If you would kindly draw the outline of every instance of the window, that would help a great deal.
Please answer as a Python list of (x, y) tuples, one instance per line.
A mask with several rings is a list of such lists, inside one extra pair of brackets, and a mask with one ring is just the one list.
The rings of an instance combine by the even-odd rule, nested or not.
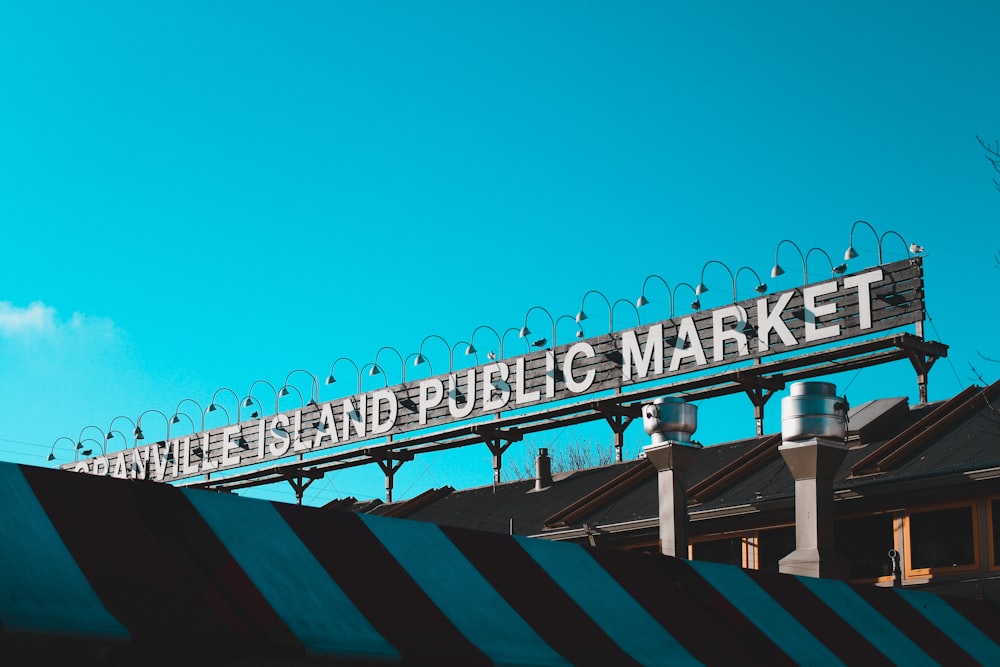
[(990, 568), (995, 569), (1000, 568), (1000, 498), (995, 498), (989, 501), (989, 508), (990, 520), (989, 524), (990, 538)]
[(834, 523), (834, 542), (836, 553), (849, 562), (850, 570), (849, 576), (851, 580), (876, 580), (880, 578), (892, 576), (892, 563), (888, 551), (895, 549), (892, 514), (880, 514), (869, 516), (839, 520)]
[(968, 504), (910, 512), (904, 523), (908, 548), (906, 552), (906, 562), (907, 576), (920, 576), (973, 570), (979, 568), (978, 551), (978, 523), (974, 504)]
[(730, 538), (715, 539), (693, 542), (690, 551), (692, 560), (704, 561), (746, 567), (744, 544), (744, 537), (728, 537)]

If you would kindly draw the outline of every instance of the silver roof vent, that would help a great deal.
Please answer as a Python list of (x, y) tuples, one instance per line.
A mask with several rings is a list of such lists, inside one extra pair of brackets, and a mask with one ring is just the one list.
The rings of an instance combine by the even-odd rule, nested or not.
[(783, 442), (796, 442), (819, 438), (834, 440), (844, 440), (846, 436), (848, 405), (846, 399), (836, 396), (835, 384), (824, 382), (798, 382), (790, 385), (788, 396), (782, 398), (781, 404), (782, 424), (781, 429)]
[(690, 441), (697, 427), (697, 406), (686, 402), (683, 398), (673, 397), (661, 397), (654, 400), (653, 403), (644, 405), (642, 409), (644, 431), (651, 436), (652, 444), (656, 445), (668, 441), (672, 441), (685, 443)]

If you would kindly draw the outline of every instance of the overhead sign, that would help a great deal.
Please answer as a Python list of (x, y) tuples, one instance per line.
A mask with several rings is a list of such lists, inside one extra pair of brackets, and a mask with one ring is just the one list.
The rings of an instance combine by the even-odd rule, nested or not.
[(371, 391), (199, 433), (142, 445), (61, 466), (81, 472), (119, 477), (173, 481), (354, 444), (368, 440), (426, 429), (643, 383), (649, 383), (729, 364), (743, 364), (753, 359), (831, 344), (924, 320), (922, 268), (919, 257), (804, 286), (562, 345)]

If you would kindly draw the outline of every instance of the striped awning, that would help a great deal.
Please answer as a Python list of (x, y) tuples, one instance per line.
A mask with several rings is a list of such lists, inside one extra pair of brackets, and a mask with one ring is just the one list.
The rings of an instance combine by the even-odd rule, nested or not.
[(64, 661), (78, 663), (320, 664), (493, 665), (779, 665), (1000, 664), (1000, 616), (988, 602), (743, 570), (734, 567), (449, 528), (427, 523), (286, 505), (152, 483), (113, 479), (0, 463), (0, 664)]

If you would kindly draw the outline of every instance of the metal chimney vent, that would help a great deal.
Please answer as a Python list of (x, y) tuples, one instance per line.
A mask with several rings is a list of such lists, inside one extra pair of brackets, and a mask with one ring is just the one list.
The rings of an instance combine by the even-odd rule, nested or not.
[(652, 404), (644, 405), (642, 409), (644, 431), (651, 436), (652, 445), (659, 444), (666, 441), (689, 442), (697, 427), (697, 406), (687, 403), (684, 399), (676, 397), (661, 397), (654, 400)]
[(846, 399), (836, 396), (835, 384), (824, 382), (798, 382), (790, 385), (790, 394), (781, 400), (782, 424), (782, 441), (787, 442), (805, 441), (815, 438), (823, 438), (835, 440), (844, 440), (846, 436), (848, 405)]
[(552, 485), (553, 482), (551, 468), (551, 458), (549, 457), (547, 448), (539, 448), (536, 461), (535, 491), (540, 491)]

